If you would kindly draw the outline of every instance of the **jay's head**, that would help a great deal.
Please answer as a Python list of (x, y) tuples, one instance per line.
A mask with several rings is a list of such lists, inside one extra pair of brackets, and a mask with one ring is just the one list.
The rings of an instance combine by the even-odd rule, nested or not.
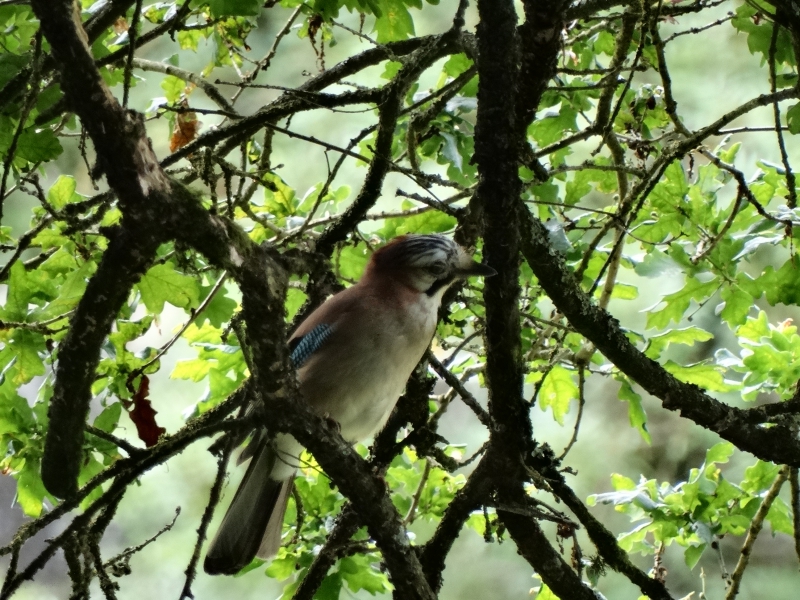
[(477, 262), (459, 245), (443, 235), (404, 235), (396, 238), (373, 254), (367, 271), (374, 275), (387, 275), (398, 279), (406, 285), (422, 293), (432, 296), (442, 293), (457, 280), (475, 276), (490, 276), (496, 274), (495, 270), (488, 266)]

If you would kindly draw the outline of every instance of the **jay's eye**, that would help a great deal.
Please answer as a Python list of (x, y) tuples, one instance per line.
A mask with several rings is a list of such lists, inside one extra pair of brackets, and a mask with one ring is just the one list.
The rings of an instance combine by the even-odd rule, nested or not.
[(435, 279), (439, 279), (445, 277), (447, 274), (448, 270), (445, 264), (440, 262), (438, 262), (427, 266), (426, 269)]

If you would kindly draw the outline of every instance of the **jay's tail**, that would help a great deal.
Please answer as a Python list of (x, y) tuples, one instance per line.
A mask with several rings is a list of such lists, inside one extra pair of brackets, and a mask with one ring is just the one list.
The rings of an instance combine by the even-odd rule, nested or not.
[(246, 473), (220, 526), (208, 549), (204, 563), (204, 570), (210, 574), (235, 574), (250, 563), (255, 556), (266, 559), (276, 555), (280, 547), (283, 521), (294, 477), (278, 480), (270, 478), (275, 459), (275, 453), (269, 444), (264, 444), (252, 459)]

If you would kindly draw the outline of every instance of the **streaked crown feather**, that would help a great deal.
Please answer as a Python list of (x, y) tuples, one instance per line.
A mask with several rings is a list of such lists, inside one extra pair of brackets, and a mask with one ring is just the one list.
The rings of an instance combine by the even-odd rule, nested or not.
[(373, 254), (369, 267), (370, 271), (394, 276), (419, 291), (432, 296), (438, 292), (442, 292), (458, 278), (466, 276), (467, 270), (474, 264), (471, 257), (464, 249), (451, 239), (442, 235), (430, 234), (428, 235), (407, 235), (399, 236)]

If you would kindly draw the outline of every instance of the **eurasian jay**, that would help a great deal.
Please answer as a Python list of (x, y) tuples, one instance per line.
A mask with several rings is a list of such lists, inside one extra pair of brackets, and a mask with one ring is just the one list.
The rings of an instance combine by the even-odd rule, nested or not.
[[(492, 276), (495, 270), (475, 261), (456, 243), (443, 235), (406, 235), (396, 238), (373, 254), (360, 281), (351, 287), (331, 297), (303, 321), (289, 341), (301, 393), (314, 410), (337, 421), (344, 439), (354, 444), (372, 436), (383, 427), (403, 390), (407, 380), (430, 344), (437, 324), (439, 307), (444, 293), (457, 280), (473, 276)], [(262, 432), (253, 436), (246, 453), (253, 458), (206, 555), (203, 569), (210, 574), (234, 574), (250, 563), (255, 556), (266, 559), (276, 555), (281, 543), (283, 521), (302, 447), (291, 435), (280, 433), (270, 439)]]

